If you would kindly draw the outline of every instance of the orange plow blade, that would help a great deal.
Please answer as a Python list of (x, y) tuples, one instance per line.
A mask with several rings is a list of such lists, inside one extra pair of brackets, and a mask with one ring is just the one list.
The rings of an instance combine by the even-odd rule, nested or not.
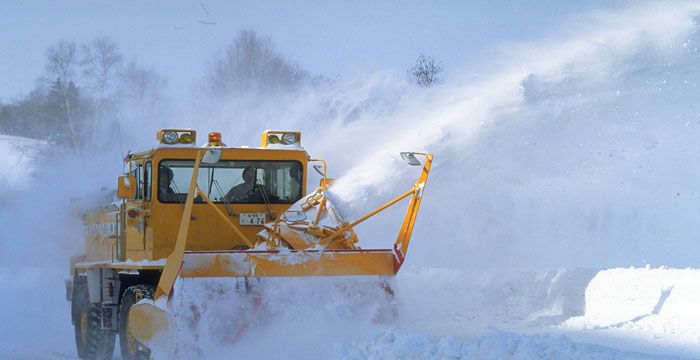
[(299, 250), (277, 251), (256, 251), (252, 250), (203, 252), (186, 252), (179, 276), (184, 278), (193, 277), (262, 277), (317, 276), (372, 275), (395, 275), (399, 265), (399, 261), (393, 250), (378, 249), (368, 250), (356, 249), (358, 250)]

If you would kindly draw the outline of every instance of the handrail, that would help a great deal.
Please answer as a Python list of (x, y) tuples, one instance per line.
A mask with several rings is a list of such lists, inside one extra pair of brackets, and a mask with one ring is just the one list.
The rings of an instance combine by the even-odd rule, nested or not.
[(404, 219), (395, 243), (394, 248), (398, 259), (396, 271), (398, 271), (401, 266), (406, 255), (422, 198), (422, 196), (432, 163), (433, 155), (429, 153), (413, 153), (425, 156), (425, 162), (420, 176), (414, 185), (413, 190), (413, 195), (410, 201), (405, 214)]
[(414, 189), (412, 189), (384, 204), (357, 220), (352, 223), (342, 226), (337, 231), (332, 234), (321, 240), (321, 242), (329, 242), (337, 237), (346, 231), (353, 228), (371, 217), (391, 206), (403, 199), (414, 193)]
[(399, 261), (396, 271), (400, 268), (406, 255), (422, 198), (422, 194), (425, 187), (432, 163), (433, 155), (429, 153), (416, 153), (413, 154), (425, 155), (425, 162), (421, 174), (410, 190), (385, 203), (352, 223), (342, 226), (332, 234), (321, 240), (322, 243), (329, 242), (359, 224), (403, 199), (412, 195), (394, 246), (394, 251), (397, 252), (397, 257)]
[(156, 300), (163, 296), (169, 296), (172, 290), (183, 261), (187, 240), (188, 231), (189, 227), (194, 200), (194, 196), (197, 185), (198, 174), (204, 151), (201, 150), (196, 152), (196, 158), (189, 187), (182, 217), (180, 223), (176, 242), (173, 250), (167, 259), (155, 292), (154, 299)]
[[(411, 189), (391, 200), (381, 205), (360, 218), (349, 224), (344, 225), (334, 232), (321, 240), (322, 243), (330, 242), (347, 231), (352, 229), (364, 221), (411, 195), (413, 195), (410, 201), (394, 245), (394, 250), (399, 261), (397, 271), (401, 266), (408, 250), (408, 246), (411, 241), (411, 237), (418, 213), (423, 194), (433, 160), (433, 154), (425, 153), (412, 153), (425, 156), (425, 161), (421, 174), (413, 185)], [(326, 189), (322, 186), (321, 191)], [(326, 200), (324, 195), (323, 200)]]

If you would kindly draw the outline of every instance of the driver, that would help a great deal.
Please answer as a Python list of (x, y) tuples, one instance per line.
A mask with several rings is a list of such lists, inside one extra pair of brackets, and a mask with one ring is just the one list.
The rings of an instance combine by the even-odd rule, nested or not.
[(263, 200), (255, 183), (256, 174), (254, 167), (248, 166), (243, 171), (242, 176), (243, 182), (231, 188), (224, 197), (224, 201), (248, 202), (261, 201)]
[(174, 177), (173, 170), (169, 167), (161, 166), (160, 170), (158, 194), (160, 201), (165, 202), (183, 202), (181, 195), (176, 192), (173, 188), (174, 182), (173, 184)]

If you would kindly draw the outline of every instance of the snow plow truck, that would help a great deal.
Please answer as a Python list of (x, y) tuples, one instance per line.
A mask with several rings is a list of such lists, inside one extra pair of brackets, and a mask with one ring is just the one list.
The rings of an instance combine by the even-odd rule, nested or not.
[[(85, 254), (71, 258), (71, 276), (66, 282), (66, 296), (69, 301), (77, 351), (80, 359), (111, 359), (118, 334), (122, 358), (126, 360), (151, 358), (148, 342), (172, 329), (174, 313), (167, 310), (177, 278), (232, 278), (248, 280), (269, 277), (299, 277), (369, 275), (396, 275), (404, 261), (432, 161), (432, 154), (412, 152), (400, 153), (408, 165), (423, 166), (417, 181), (407, 191), (363, 216), (351, 221), (346, 221), (332, 202), (327, 190), (334, 180), (327, 178), (326, 161), (311, 158), (301, 146), (301, 133), (296, 131), (266, 131), (262, 133), (260, 147), (227, 147), (219, 132), (210, 132), (205, 145), (197, 146), (197, 131), (190, 129), (164, 129), (157, 132), (157, 144), (152, 148), (124, 156), (124, 174), (118, 178), (117, 191), (118, 200), (83, 214)], [(393, 245), (380, 249), (362, 249), (354, 227), (405, 198), (409, 198), (406, 212)], [(314, 191), (306, 192), (309, 169), (319, 172), (320, 184)]]

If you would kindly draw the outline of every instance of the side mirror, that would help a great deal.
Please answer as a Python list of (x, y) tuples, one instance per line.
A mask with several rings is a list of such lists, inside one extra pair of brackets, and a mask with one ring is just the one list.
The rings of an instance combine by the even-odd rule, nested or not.
[(126, 175), (118, 177), (118, 189), (117, 193), (119, 198), (134, 198), (136, 194), (136, 178), (133, 176)]
[(327, 176), (327, 166), (325, 161), (321, 159), (310, 159), (309, 161), (319, 162), (322, 164), (314, 164), (312, 168), (322, 176), (322, 178), (319, 185), (321, 188), (325, 188), (331, 185), (333, 181), (332, 179), (328, 179)]
[(206, 150), (202, 159), (202, 162), (206, 164), (214, 164), (218, 162), (221, 156), (221, 149), (219, 148), (210, 148)]
[(413, 166), (418, 166), (422, 163), (418, 160), (413, 152), (401, 152), (400, 154), (403, 159), (410, 165)]

